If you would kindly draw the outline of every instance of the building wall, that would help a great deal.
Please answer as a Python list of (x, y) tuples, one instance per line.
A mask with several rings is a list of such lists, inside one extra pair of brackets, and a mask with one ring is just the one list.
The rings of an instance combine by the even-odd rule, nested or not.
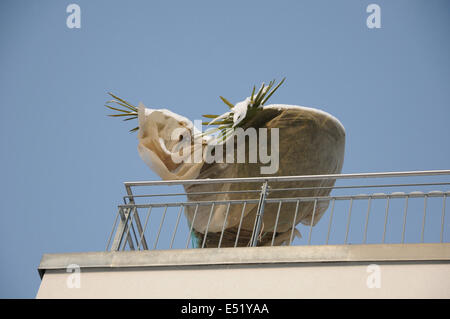
[[(64, 254), (43, 259), (41, 271), (45, 270), (37, 298), (450, 298), (450, 252), (448, 244), (428, 245), (385, 247), (385, 255), (382, 256), (383, 247), (372, 245), (359, 245), (359, 247), (282, 247), (230, 249), (226, 251), (203, 249), (186, 251), (113, 253), (90, 253), (89, 257), (82, 255)], [(80, 267), (80, 273), (67, 272), (63, 265), (74, 264), (75, 260), (85, 264)], [(415, 252), (417, 257), (407, 255)], [(330, 251), (334, 251), (334, 255), (330, 257)]]

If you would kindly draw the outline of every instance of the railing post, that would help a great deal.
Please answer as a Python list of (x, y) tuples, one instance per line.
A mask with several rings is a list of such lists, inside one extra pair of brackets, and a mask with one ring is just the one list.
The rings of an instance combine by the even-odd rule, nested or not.
[(263, 184), (261, 188), (260, 198), (258, 204), (258, 205), (255, 222), (255, 226), (252, 235), (251, 241), (251, 245), (252, 247), (256, 247), (257, 246), (259, 233), (261, 229), (262, 222), (264, 213), (265, 200), (268, 193), (268, 182), (266, 179)]
[(116, 232), (114, 233), (114, 237), (110, 250), (113, 251), (118, 251), (119, 248), (121, 243), (124, 228), (125, 228), (124, 218), (123, 217), (122, 208), (119, 207), (118, 213), (119, 223), (116, 229), (114, 229), (114, 224), (112, 232)]
[[(120, 220), (116, 230), (115, 236), (111, 247), (111, 251), (117, 251), (119, 250), (122, 243), (123, 238), (128, 227), (132, 226), (128, 225), (131, 212), (131, 208), (119, 208), (119, 216)], [(130, 249), (134, 249), (133, 243), (130, 234), (127, 234), (127, 238), (124, 240), (127, 240), (130, 246)]]
[[(148, 250), (148, 248), (146, 240), (144, 235), (144, 231), (145, 231), (142, 226), (141, 223), (138, 212), (136, 210), (136, 214), (134, 216), (135, 221), (138, 229), (139, 235), (141, 239), (142, 246), (144, 250)], [(128, 195), (131, 196), (127, 199), (129, 199), (129, 204), (130, 204), (134, 205), (135, 203), (132, 191), (130, 186), (126, 185), (125, 187)], [(140, 248), (140, 243), (138, 243), (137, 244)]]

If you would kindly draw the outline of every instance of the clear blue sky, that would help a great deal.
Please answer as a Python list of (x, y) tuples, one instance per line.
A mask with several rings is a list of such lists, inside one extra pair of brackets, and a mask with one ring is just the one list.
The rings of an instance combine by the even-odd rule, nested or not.
[[(272, 102), (301, 105), (320, 108), (336, 116), (346, 127), (347, 134), (344, 173), (414, 170), (449, 169), (450, 69), (450, 1), (444, 1), (219, 1), (19, 1), (0, 1), (0, 32), (1, 148), (0, 297), (35, 297), (40, 281), (36, 269), (43, 253), (103, 250), (121, 197), (124, 193), (122, 182), (126, 180), (157, 180), (157, 176), (148, 169), (138, 156), (136, 135), (127, 132), (131, 125), (106, 117), (107, 111), (103, 106), (109, 90), (136, 103), (141, 101), (149, 107), (165, 107), (194, 120), (204, 113), (222, 112), (225, 106), (217, 97), (223, 95), (235, 102), (246, 97), (254, 84), (285, 76), (288, 80), (272, 98)], [(382, 29), (366, 28), (366, 6), (371, 3), (379, 4), (382, 11)], [(66, 6), (75, 2), (81, 6), (81, 29), (68, 29), (66, 25)]]

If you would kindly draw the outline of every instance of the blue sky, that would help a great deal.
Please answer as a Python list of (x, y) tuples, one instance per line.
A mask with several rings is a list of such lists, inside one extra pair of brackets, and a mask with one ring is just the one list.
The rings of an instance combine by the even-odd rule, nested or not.
[[(43, 253), (104, 250), (116, 209), (124, 192), (122, 181), (159, 179), (138, 157), (136, 135), (127, 132), (133, 125), (108, 118), (103, 104), (108, 98), (106, 91), (112, 91), (136, 104), (141, 100), (147, 107), (166, 108), (193, 119), (199, 119), (201, 114), (221, 112), (227, 107), (217, 98), (221, 94), (235, 103), (248, 96), (254, 84), (286, 76), (286, 82), (272, 98), (272, 102), (320, 108), (336, 116), (347, 129), (344, 173), (444, 169), (449, 169), (450, 65), (450, 1), (199, 1), (15, 1), (0, 1), (0, 83), (2, 112), (0, 130), (1, 164), (0, 169), (2, 202), (0, 230), (0, 297), (35, 297), (40, 281), (36, 269)], [(76, 2), (81, 8), (81, 29), (69, 29), (66, 25), (66, 6)], [(372, 2), (381, 6), (382, 29), (368, 29), (366, 8)]]

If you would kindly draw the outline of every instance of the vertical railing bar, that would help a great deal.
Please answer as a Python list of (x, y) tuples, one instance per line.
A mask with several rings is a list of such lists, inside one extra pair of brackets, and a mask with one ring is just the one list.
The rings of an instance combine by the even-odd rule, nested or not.
[(313, 214), (311, 220), (310, 229), (308, 239), (308, 245), (310, 245), (312, 232), (312, 228), (314, 223), (314, 219), (317, 205), (317, 199), (315, 199), (314, 203)]
[(172, 237), (170, 245), (170, 249), (172, 249), (173, 245), (173, 244), (177, 230), (178, 226), (182, 211), (183, 211), (184, 206), (182, 205), (180, 205), (180, 209), (178, 214), (175, 227)]
[(258, 240), (258, 236), (256, 235), (255, 235), (257, 227), (259, 221), (257, 220), (260, 218), (259, 213), (262, 200), (261, 201), (262, 195), (262, 193), (261, 193), (257, 208), (256, 215), (255, 213), (255, 218), (250, 239), (250, 246), (253, 247), (254, 239), (256, 236), (256, 244)]
[[(131, 228), (133, 235), (133, 236), (137, 245), (138, 241), (136, 234), (136, 231), (133, 224), (133, 221), (131, 221)], [(137, 208), (136, 211), (137, 211), (135, 215), (139, 215), (138, 214)]]
[(366, 244), (367, 238), (367, 233), (369, 217), (370, 214), (371, 204), (372, 197), (369, 197), (368, 202), (368, 207), (366, 215), (366, 219), (364, 232), (364, 236), (363, 243)]
[(421, 242), (424, 243), (424, 234), (425, 228), (426, 216), (427, 204), (427, 200), (428, 196), (426, 194), (424, 197), (424, 209), (422, 225), (421, 238)]
[(387, 196), (386, 206), (385, 213), (385, 217), (384, 228), (382, 241), (383, 245), (385, 242), (385, 238), (387, 226), (388, 217), (389, 207), (390, 198), (391, 197)]
[(326, 245), (328, 245), (330, 233), (332, 222), (334, 212), (335, 204), (335, 198), (333, 198), (333, 200), (332, 209), (331, 209), (329, 222), (327, 236), (326, 241)]
[(218, 248), (222, 247), (221, 246), (221, 243), (223, 238), (225, 227), (227, 220), (228, 216), (231, 203), (229, 202), (227, 206), (227, 208), (225, 217), (224, 222), (222, 228), (221, 235), (219, 241)]
[(273, 234), (271, 244), (271, 246), (273, 246), (275, 237), (276, 236), (276, 232), (278, 224), (279, 216), (281, 208), (282, 203), (280, 199), (279, 204), (276, 218)]
[(351, 220), (352, 207), (353, 203), (353, 198), (350, 199), (350, 204), (348, 218), (346, 229), (346, 232), (344, 244), (347, 244), (348, 238), (349, 228)]
[(440, 241), (442, 244), (443, 240), (444, 226), (445, 219), (446, 201), (447, 196), (448, 195), (444, 194), (443, 199), (443, 206), (441, 220), (441, 226)]
[[(130, 248), (130, 250), (134, 250), (134, 246), (132, 238), (129, 232), (125, 238), (126, 242), (127, 240)], [(130, 216), (130, 214), (132, 219), (133, 217), (134, 213), (131, 213), (132, 209), (134, 212), (135, 207), (126, 209), (128, 211), (127, 215)], [(129, 225), (133, 226), (133, 220), (131, 220), (129, 223)]]
[(119, 247), (118, 251), (125, 250), (127, 242), (129, 242), (127, 234), (128, 234), (129, 227), (128, 222), (128, 215), (126, 219), (127, 222), (125, 226), (126, 228), (124, 230), (124, 236), (125, 240), (122, 241), (121, 244), (122, 247), (121, 248)]
[(118, 212), (121, 210), (119, 210), (116, 215), (114, 222), (113, 227), (108, 239), (106, 247), (106, 249), (104, 250), (108, 251), (110, 244), (111, 244), (112, 236), (116, 227), (118, 219), (120, 213)]
[(264, 210), (266, 197), (268, 193), (268, 189), (269, 187), (267, 179), (261, 186), (261, 191), (259, 200), (256, 213), (255, 220), (250, 241), (250, 245), (251, 247), (255, 247), (257, 246), (259, 234), (261, 230), (264, 213)]
[(165, 217), (168, 207), (166, 204), (165, 207), (160, 223), (160, 224), (155, 241), (153, 248), (154, 249), (156, 249), (157, 244), (159, 240), (160, 233)]
[(127, 220), (128, 214), (125, 213), (125, 209), (121, 207), (119, 207), (119, 211), (118, 209), (120, 219), (114, 236), (113, 242), (111, 246), (111, 251), (120, 251), (120, 248), (124, 239), (124, 234), (126, 230)]
[(130, 227), (129, 224), (130, 216), (132, 215), (131, 210), (132, 209), (126, 209), (124, 210), (129, 212), (127, 214), (125, 211), (126, 216), (125, 223), (125, 227), (123, 231), (124, 240), (121, 242), (122, 248), (119, 247), (118, 251), (123, 250), (125, 249), (127, 241), (128, 242), (130, 246), (132, 242), (131, 239), (132, 238), (128, 236), (128, 232)]
[(153, 206), (150, 206), (147, 212), (146, 220), (145, 221), (143, 230), (141, 234), (137, 249), (138, 250), (140, 250), (141, 242), (142, 244), (142, 239), (146, 230), (148, 221), (151, 213), (152, 207)]
[(195, 209), (193, 218), (192, 222), (190, 226), (190, 228), (187, 239), (186, 246), (185, 248), (187, 249), (189, 246), (189, 242), (191, 238), (192, 234), (193, 227), (197, 213), (199, 205), (200, 204), (196, 204), (196, 208)]
[(406, 223), (407, 218), (408, 202), (408, 196), (406, 196), (405, 201), (405, 206), (403, 220), (402, 238), (402, 245), (404, 242), (405, 237)]
[(296, 226), (295, 223), (297, 218), (299, 205), (299, 200), (297, 200), (296, 203), (296, 208), (294, 216), (292, 228), (290, 237), (289, 246), (292, 244), (293, 238), (295, 227)]
[(202, 248), (204, 248), (204, 244), (205, 246), (207, 236), (210, 223), (212, 215), (215, 205), (215, 203), (212, 203), (210, 212), (208, 220), (207, 225), (204, 236), (202, 244)]
[[(128, 196), (131, 196), (128, 198), (129, 204), (135, 204), (135, 203), (131, 187), (132, 186), (126, 185), (125, 186)], [(144, 231), (143, 231), (139, 216), (138, 212), (136, 215), (135, 213), (135, 222), (138, 230), (141, 235)], [(143, 247), (145, 250), (148, 249), (147, 243), (145, 237), (145, 235), (142, 239), (142, 243)]]
[[(133, 216), (136, 208), (134, 206), (132, 210), (131, 208), (131, 212), (127, 214), (125, 225), (126, 229), (125, 230), (125, 240), (123, 243), (122, 251), (123, 250), (125, 250), (126, 244), (129, 234), (130, 229), (132, 225), (133, 220)], [(128, 240), (129, 246), (130, 246), (130, 250), (134, 250), (134, 246), (133, 245), (132, 240)], [(119, 246), (119, 250), (120, 252), (120, 248)]]
[(136, 223), (136, 216), (139, 216), (139, 211), (137, 207), (135, 208), (134, 209), (134, 213), (132, 217), (134, 218), (132, 219), (130, 224), (131, 226), (131, 231), (133, 235), (134, 239), (137, 245), (138, 241), (136, 234), (136, 231), (133, 223), (133, 219)]
[(236, 247), (238, 242), (240, 231), (242, 223), (243, 217), (245, 211), (246, 205), (247, 202), (244, 202), (241, 214), (240, 221), (238, 228), (238, 229), (235, 242), (234, 247)]

